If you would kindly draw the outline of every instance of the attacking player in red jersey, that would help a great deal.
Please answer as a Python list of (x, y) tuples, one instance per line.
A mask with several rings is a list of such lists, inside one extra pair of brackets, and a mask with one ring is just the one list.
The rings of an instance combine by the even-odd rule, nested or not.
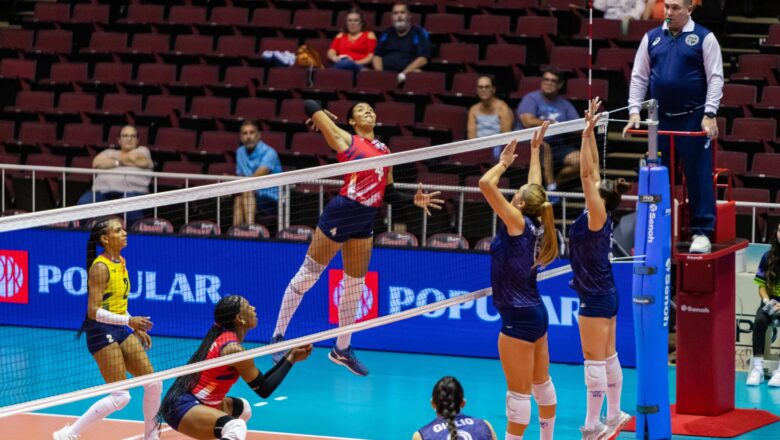
[[(324, 209), (303, 263), (285, 291), (271, 343), (282, 340), (292, 317), (306, 292), (315, 284), (326, 267), (341, 249), (344, 268), (344, 290), (339, 306), (339, 327), (354, 323), (362, 295), (365, 276), (367, 272), (372, 250), (374, 220), (384, 199), (397, 199), (401, 196), (393, 189), (392, 171), (391, 167), (378, 167), (372, 170), (361, 171), (344, 176), (344, 184), (338, 196), (332, 199)], [(328, 144), (336, 152), (339, 163), (390, 154), (389, 148), (375, 138), (376, 113), (368, 103), (358, 102), (349, 110), (347, 121), (354, 131), (353, 135), (335, 125), (333, 115), (322, 109), (316, 101), (306, 100), (305, 109), (314, 127), (322, 133)], [(343, 365), (355, 374), (363, 376), (368, 375), (368, 369), (360, 363), (350, 345), (351, 334), (338, 336), (335, 346), (328, 356), (333, 362)], [(431, 207), (440, 209), (444, 201), (434, 198), (439, 192), (425, 194), (420, 188), (414, 198), (414, 203), (426, 211)], [(275, 353), (274, 361), (280, 360), (283, 353)]]

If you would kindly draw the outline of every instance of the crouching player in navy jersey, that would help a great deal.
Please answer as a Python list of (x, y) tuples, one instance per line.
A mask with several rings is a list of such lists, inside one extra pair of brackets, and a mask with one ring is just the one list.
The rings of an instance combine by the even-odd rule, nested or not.
[(508, 422), (505, 440), (521, 440), (530, 419), (532, 394), (539, 408), (540, 440), (552, 440), (555, 419), (556, 397), (555, 389), (549, 374), (549, 358), (547, 337), (548, 315), (536, 285), (538, 268), (552, 262), (558, 255), (557, 239), (552, 206), (542, 185), (539, 149), (549, 124), (546, 120), (539, 130), (535, 132), (531, 144), (531, 158), (528, 181), (515, 194), (510, 204), (497, 186), (501, 176), (517, 157), (515, 153), (516, 141), (509, 142), (501, 154), (499, 162), (481, 178), (479, 184), (481, 192), (501, 220), (490, 248), (491, 260), (491, 281), (493, 302), (503, 321), (498, 340), (499, 354), (507, 382), (506, 411)]
[[(266, 398), (280, 385), (294, 364), (307, 359), (312, 350), (312, 345), (291, 349), (281, 361), (263, 375), (257, 368), (253, 360), (249, 359), (177, 378), (164, 397), (158, 418), (164, 419), (174, 430), (196, 439), (245, 440), (247, 433), (247, 422), (252, 414), (250, 403), (244, 398), (226, 396), (240, 376), (259, 397)], [(257, 326), (255, 308), (239, 294), (222, 297), (214, 309), (214, 321), (201, 344), (187, 364), (245, 351), (242, 344), (247, 332)]]
[(413, 440), (496, 440), (496, 436), (491, 425), (485, 420), (466, 415), (460, 412), (466, 403), (462, 386), (457, 379), (451, 376), (445, 376), (437, 382), (433, 389), (431, 403), (438, 417), (414, 433)]
[[(614, 280), (610, 258), (613, 227), (611, 213), (620, 204), (621, 196), (629, 190), (631, 185), (621, 178), (616, 181), (601, 179), (598, 167), (599, 162), (594, 129), (600, 116), (595, 114), (602, 103), (597, 97), (591, 101), (585, 115), (586, 127), (582, 135), (580, 176), (587, 209), (571, 224), (569, 240), (573, 278), (570, 284), (580, 297), (578, 319), (584, 359), (585, 381), (587, 389), (587, 408), (585, 425), (581, 429), (584, 440), (612, 438), (631, 417), (620, 410), (620, 396), (622, 388), (622, 372), (615, 346), (618, 295)], [(600, 416), (605, 393), (608, 404), (606, 424), (601, 423)]]

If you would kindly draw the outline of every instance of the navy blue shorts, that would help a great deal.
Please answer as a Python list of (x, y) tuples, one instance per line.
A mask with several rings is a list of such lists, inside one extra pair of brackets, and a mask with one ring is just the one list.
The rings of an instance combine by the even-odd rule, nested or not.
[(317, 227), (330, 239), (341, 244), (351, 238), (355, 238), (359, 239), (373, 237), (373, 232), (374, 220), (378, 211), (377, 207), (368, 207), (348, 198), (339, 195), (330, 201), (321, 214)]
[(619, 303), (618, 292), (614, 292), (606, 295), (589, 295), (579, 294), (580, 302), (578, 314), (585, 317), (606, 318), (610, 319), (616, 316), (618, 311)]
[(114, 325), (101, 323), (91, 319), (87, 319), (84, 330), (86, 335), (88, 351), (93, 355), (99, 350), (113, 343), (121, 344), (133, 333), (132, 329), (126, 326)]
[(191, 393), (187, 392), (180, 395), (172, 404), (173, 408), (169, 411), (163, 412), (169, 416), (164, 418), (166, 423), (171, 426), (174, 430), (178, 430), (179, 425), (187, 412), (194, 407), (203, 404)]
[(548, 329), (548, 315), (545, 305), (542, 303), (535, 306), (516, 308), (498, 310), (502, 320), (502, 326), (500, 332), (510, 337), (522, 340), (527, 342), (534, 343), (546, 334)]

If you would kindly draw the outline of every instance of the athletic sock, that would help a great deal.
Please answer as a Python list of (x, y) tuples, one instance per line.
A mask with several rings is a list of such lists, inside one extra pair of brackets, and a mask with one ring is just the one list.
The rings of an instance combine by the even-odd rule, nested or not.
[(112, 413), (125, 407), (130, 399), (130, 395), (128, 391), (123, 390), (113, 392), (109, 395), (104, 397), (93, 404), (74, 424), (70, 426), (70, 434), (78, 436), (85, 429), (90, 425), (104, 418)]

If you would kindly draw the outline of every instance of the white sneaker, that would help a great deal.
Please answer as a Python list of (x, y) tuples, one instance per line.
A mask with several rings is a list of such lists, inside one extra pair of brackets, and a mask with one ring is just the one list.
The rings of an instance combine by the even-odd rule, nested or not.
[(776, 369), (772, 375), (772, 376), (768, 382), (768, 385), (772, 387), (780, 387), (780, 368), (779, 368), (777, 369)]
[[(764, 376), (763, 369), (755, 367), (753, 367), (749, 373), (747, 378), (746, 385), (751, 386), (757, 386), (764, 381)], [(780, 374), (776, 374), (778, 377), (778, 386), (780, 386)]]
[(709, 253), (711, 250), (711, 244), (709, 238), (705, 235), (694, 235), (689, 251), (689, 253)]
[(68, 425), (59, 430), (53, 433), (53, 440), (78, 440), (79, 436), (70, 433), (69, 429), (69, 425)]
[(632, 416), (622, 411), (619, 414), (612, 418), (606, 420), (606, 425), (608, 429), (605, 435), (605, 439), (612, 439), (616, 437), (620, 432), (625, 425), (631, 420)]
[(609, 429), (607, 426), (599, 422), (597, 425), (591, 428), (579, 427), (582, 435), (582, 440), (602, 440), (606, 438), (606, 435)]

